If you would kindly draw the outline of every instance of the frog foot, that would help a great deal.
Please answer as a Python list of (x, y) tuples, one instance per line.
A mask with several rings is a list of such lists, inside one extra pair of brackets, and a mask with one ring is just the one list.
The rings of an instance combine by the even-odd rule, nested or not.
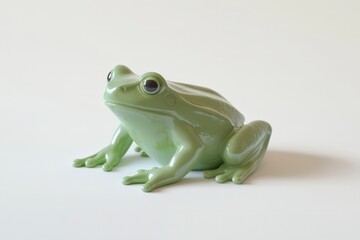
[(179, 179), (175, 178), (175, 174), (174, 170), (169, 167), (163, 167), (159, 168), (155, 167), (149, 170), (144, 170), (142, 169), (138, 170), (136, 174), (132, 176), (127, 176), (123, 178), (123, 184), (127, 185), (132, 184), (139, 184), (143, 183), (142, 190), (145, 192), (149, 192), (157, 188), (174, 182), (178, 180)]
[(93, 168), (99, 165), (103, 165), (102, 167), (104, 171), (110, 171), (119, 164), (120, 160), (120, 158), (118, 154), (110, 147), (107, 147), (97, 153), (87, 157), (79, 159), (75, 159), (73, 162), (73, 166), (76, 167), (82, 167)]
[(137, 146), (135, 149), (135, 152), (139, 152), (142, 157), (149, 157), (147, 153), (144, 151), (143, 151), (141, 147)]
[(215, 178), (216, 182), (221, 183), (228, 182), (226, 181), (231, 181), (236, 184), (242, 184), (247, 177), (251, 175), (251, 174), (254, 170), (253, 164), (249, 164), (242, 166), (236, 166), (224, 163), (218, 168), (214, 170), (210, 170), (204, 171), (203, 175), (204, 175), (205, 178)]

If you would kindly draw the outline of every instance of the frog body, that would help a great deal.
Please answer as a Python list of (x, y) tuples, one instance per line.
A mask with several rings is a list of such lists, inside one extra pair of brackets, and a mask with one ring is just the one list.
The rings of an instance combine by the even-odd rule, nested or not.
[(160, 74), (153, 72), (137, 75), (123, 65), (118, 65), (108, 74), (108, 82), (104, 96), (105, 103), (115, 114), (119, 119), (121, 123), (110, 144), (98, 153), (83, 159), (77, 159), (73, 162), (75, 167), (85, 166), (91, 168), (103, 163), (103, 170), (110, 171), (116, 166), (127, 151), (133, 141), (150, 157), (160, 163), (164, 167), (147, 170), (140, 170), (136, 175), (124, 178), (123, 184), (144, 183), (142, 190), (147, 192), (159, 187), (178, 181), (186, 175), (190, 170), (206, 170), (203, 177), (214, 178), (220, 183), (231, 180), (235, 183), (242, 183), (257, 167), (264, 155), (271, 135), (271, 128), (269, 124), (263, 121), (255, 121), (244, 125), (244, 116), (231, 105), (228, 101), (215, 91), (203, 87), (169, 81), (165, 80)]

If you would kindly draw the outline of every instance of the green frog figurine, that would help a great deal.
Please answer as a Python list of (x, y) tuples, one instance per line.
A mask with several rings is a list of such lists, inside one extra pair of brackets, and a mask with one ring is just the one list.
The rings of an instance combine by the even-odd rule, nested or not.
[(207, 88), (165, 80), (160, 74), (153, 72), (148, 72), (142, 75), (136, 75), (126, 66), (118, 65), (107, 76), (107, 86), (104, 95), (105, 104), (114, 112), (121, 122), (109, 145), (95, 154), (85, 158), (74, 160), (73, 165), (77, 167), (93, 167), (103, 164), (104, 171), (110, 171), (117, 165), (128, 150), (133, 141), (139, 146), (136, 150), (141, 150), (143, 155), (147, 155), (161, 164), (162, 167), (149, 170), (140, 170), (133, 176), (124, 177), (123, 184), (144, 184), (141, 190), (148, 192), (165, 185), (177, 182), (192, 170), (204, 170), (204, 178), (215, 178), (216, 182), (223, 183), (230, 180), (236, 184), (240, 184), (253, 173), (261, 161), (266, 151), (271, 134), (271, 127), (266, 121), (254, 121), (244, 125), (244, 116), (237, 110), (224, 98), (216, 92)]

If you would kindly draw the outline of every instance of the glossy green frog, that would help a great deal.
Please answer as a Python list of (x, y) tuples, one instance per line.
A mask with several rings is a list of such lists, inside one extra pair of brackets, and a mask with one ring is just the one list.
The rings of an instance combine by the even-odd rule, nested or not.
[(123, 184), (144, 184), (141, 190), (148, 192), (165, 185), (180, 181), (190, 170), (207, 170), (203, 173), (205, 178), (214, 178), (219, 184), (231, 180), (235, 183), (240, 184), (257, 168), (265, 153), (271, 134), (271, 126), (265, 121), (254, 121), (244, 125), (244, 116), (217, 92), (203, 87), (169, 81), (165, 80), (159, 73), (149, 72), (142, 75), (136, 75), (128, 68), (122, 65), (117, 65), (107, 76), (108, 82), (104, 96), (105, 103), (115, 114), (121, 122), (109, 145), (97, 153), (86, 158), (74, 160), (73, 165), (77, 167), (93, 167), (102, 164), (105, 171), (110, 171), (117, 165), (128, 150), (133, 141), (138, 145), (144, 155), (147, 155), (160, 163), (162, 167), (149, 170), (140, 170), (133, 176), (123, 178)]

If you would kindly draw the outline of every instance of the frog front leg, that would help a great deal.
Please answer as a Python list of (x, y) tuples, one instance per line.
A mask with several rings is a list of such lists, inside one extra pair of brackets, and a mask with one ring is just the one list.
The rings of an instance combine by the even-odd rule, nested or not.
[(175, 127), (171, 133), (172, 137), (174, 141), (178, 146), (177, 150), (170, 161), (168, 165), (160, 168), (154, 168), (150, 170), (139, 170), (136, 175), (132, 176), (124, 177), (123, 183), (126, 184), (144, 183), (141, 189), (145, 192), (149, 192), (153, 190), (162, 186), (170, 184), (178, 181), (184, 177), (192, 168), (196, 162), (203, 149), (203, 144), (201, 140), (194, 132), (191, 126), (187, 126), (181, 125), (181, 127)]
[(73, 167), (81, 167), (85, 166), (89, 168), (95, 167), (99, 165), (103, 164), (103, 171), (110, 171), (119, 164), (120, 160), (125, 154), (128, 150), (133, 140), (131, 138), (128, 134), (125, 128), (120, 125), (116, 131), (109, 145), (97, 153), (82, 159), (77, 159), (73, 161)]

